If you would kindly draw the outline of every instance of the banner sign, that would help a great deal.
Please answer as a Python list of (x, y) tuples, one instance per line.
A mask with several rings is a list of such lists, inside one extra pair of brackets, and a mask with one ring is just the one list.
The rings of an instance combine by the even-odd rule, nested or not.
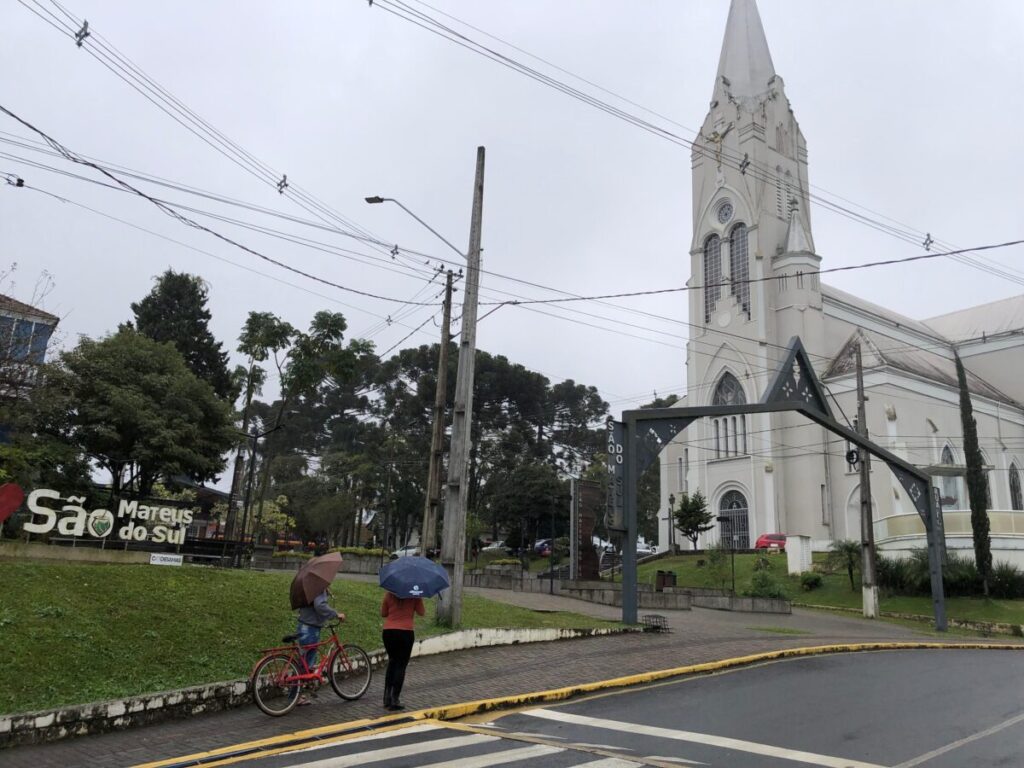
[(183, 563), (183, 556), (179, 554), (151, 553), (150, 558), (150, 564), (157, 565), (181, 566)]
[(63, 500), (58, 491), (50, 489), (36, 489), (28, 495), (27, 504), (32, 517), (22, 526), (26, 533), (45, 534), (55, 530), (60, 535), (75, 537), (111, 538), (128, 541), (176, 544), (183, 544), (188, 527), (196, 513), (191, 510), (157, 504), (143, 504), (136, 500), (121, 500), (116, 512), (102, 508), (87, 510), (85, 496), (70, 496)]
[(607, 460), (609, 476), (608, 480), (606, 521), (608, 529), (618, 531), (626, 531), (624, 508), (625, 480), (623, 424), (610, 418), (607, 421)]

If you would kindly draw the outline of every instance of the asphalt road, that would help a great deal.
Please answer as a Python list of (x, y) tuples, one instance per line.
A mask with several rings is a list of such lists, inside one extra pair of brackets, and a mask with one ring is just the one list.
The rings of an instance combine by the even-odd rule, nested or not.
[(428, 724), (235, 765), (268, 768), (379, 765), (391, 768), (482, 768), (493, 765), (548, 767), (624, 768), (636, 765), (702, 765), (741, 768), (811, 765), (835, 768), (944, 768), (1024, 765), (1024, 651), (917, 650), (845, 654), (798, 658), (588, 697), (564, 704), (519, 710), (478, 723)]

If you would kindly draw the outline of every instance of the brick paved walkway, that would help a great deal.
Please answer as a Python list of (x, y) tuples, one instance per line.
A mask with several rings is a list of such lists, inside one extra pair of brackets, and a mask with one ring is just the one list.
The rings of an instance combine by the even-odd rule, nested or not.
[[(921, 634), (903, 627), (810, 611), (797, 611), (791, 616), (736, 614), (698, 609), (676, 612), (662, 611), (673, 630), (670, 634), (630, 634), (587, 639), (480, 649), (425, 657), (411, 661), (402, 698), (410, 710), (498, 696), (518, 694), (783, 648), (853, 641), (924, 639)], [(0, 762), (7, 768), (66, 768), (70, 766), (124, 766), (181, 755), (303, 729), (381, 715), (382, 673), (375, 673), (370, 691), (360, 702), (342, 702), (327, 687), (312, 706), (295, 710), (284, 718), (270, 719), (251, 706), (118, 732), (0, 751)], [(492, 599), (541, 610), (567, 610), (613, 619), (621, 615), (617, 609), (555, 596), (475, 589), (469, 590)], [(755, 628), (783, 628), (809, 633), (789, 636)]]

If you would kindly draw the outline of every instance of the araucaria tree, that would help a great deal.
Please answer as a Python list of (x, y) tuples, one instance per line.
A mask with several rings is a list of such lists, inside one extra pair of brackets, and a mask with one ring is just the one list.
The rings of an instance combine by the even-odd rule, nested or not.
[(187, 366), (196, 376), (210, 384), (219, 398), (231, 403), (238, 397), (238, 383), (228, 367), (228, 356), (220, 342), (216, 341), (208, 327), (211, 315), (207, 308), (208, 292), (205, 282), (199, 276), (168, 270), (156, 278), (156, 284), (148, 295), (130, 305), (135, 317), (134, 327), (142, 334), (156, 341), (172, 343), (185, 360)]
[(215, 394), (211, 386), (194, 375), (172, 344), (158, 343), (133, 330), (125, 328), (99, 341), (84, 338), (75, 349), (61, 354), (56, 363), (45, 367), (39, 383), (32, 394), (34, 431), (69, 443), (110, 473), (114, 495), (129, 491), (149, 496), (154, 483), (163, 476), (186, 475), (199, 482), (213, 479), (225, 466), (224, 454), (235, 441), (231, 408)]
[(989, 580), (992, 568), (992, 561), (989, 518), (987, 513), (988, 497), (988, 487), (983, 466), (983, 460), (978, 443), (977, 430), (964, 367), (955, 350), (954, 355), (959, 386), (960, 404), (960, 411), (964, 441), (967, 486), (971, 510), (971, 521), (976, 567), (982, 579), (984, 594), (989, 595)]
[(714, 516), (708, 511), (706, 500), (700, 490), (696, 490), (692, 495), (683, 492), (678, 508), (673, 513), (675, 525), (684, 537), (690, 540), (695, 551), (700, 534), (710, 530), (714, 527), (712, 523)]

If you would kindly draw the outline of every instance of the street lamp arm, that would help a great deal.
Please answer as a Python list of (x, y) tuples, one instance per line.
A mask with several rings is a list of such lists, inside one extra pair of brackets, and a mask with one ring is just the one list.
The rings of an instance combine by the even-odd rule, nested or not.
[(466, 255), (448, 240), (408, 208), (396, 199), (376, 196), (366, 197), (365, 201), (370, 204), (377, 204), (385, 202), (391, 202), (396, 204), (448, 246), (463, 260), (467, 260)]

